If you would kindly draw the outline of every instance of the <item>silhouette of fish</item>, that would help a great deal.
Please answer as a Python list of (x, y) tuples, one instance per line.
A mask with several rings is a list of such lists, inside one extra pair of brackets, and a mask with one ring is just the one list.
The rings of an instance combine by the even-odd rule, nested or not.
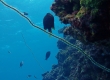
[(24, 63), (22, 60), (20, 63), (20, 67), (22, 67)]
[(51, 31), (52, 27), (54, 30), (54, 16), (52, 14), (48, 13), (44, 16), (43, 21), (43, 25), (45, 30), (48, 29), (48, 31), (52, 33), (52, 29)]
[(27, 12), (23, 12), (24, 15), (28, 15), (28, 13)]
[(51, 54), (49, 50), (46, 54), (45, 60), (46, 60), (51, 56), (49, 55)]
[(8, 53), (11, 53), (9, 50)]
[(34, 76), (35, 79), (38, 79), (36, 78), (38, 77)]
[(27, 78), (29, 78), (33, 75), (28, 75)]

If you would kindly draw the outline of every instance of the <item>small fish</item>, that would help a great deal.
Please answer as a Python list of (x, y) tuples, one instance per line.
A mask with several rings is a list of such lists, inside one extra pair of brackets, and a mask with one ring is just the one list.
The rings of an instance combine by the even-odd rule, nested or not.
[(20, 67), (22, 67), (24, 63), (22, 60), (20, 63)]
[(27, 78), (29, 78), (33, 75), (28, 75)]
[(23, 12), (24, 15), (28, 15), (28, 13), (27, 12)]
[(43, 21), (43, 25), (45, 30), (48, 29), (48, 31), (52, 33), (52, 29), (51, 31), (52, 27), (54, 30), (54, 16), (52, 14), (48, 13), (44, 16)]
[(49, 55), (51, 54), (49, 50), (46, 54), (45, 60), (46, 60), (51, 56)]
[(8, 53), (11, 53), (9, 50)]
[(37, 77), (35, 76), (33, 77), (37, 79)]

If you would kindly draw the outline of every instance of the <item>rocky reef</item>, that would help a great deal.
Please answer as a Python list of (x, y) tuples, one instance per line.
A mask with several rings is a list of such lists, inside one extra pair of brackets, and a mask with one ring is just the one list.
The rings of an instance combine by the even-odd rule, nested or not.
[[(59, 47), (59, 51), (56, 57), (58, 61), (58, 64), (52, 66), (52, 70), (49, 72), (44, 73), (42, 76), (43, 76), (43, 80), (109, 80), (110, 78), (110, 73), (105, 71), (102, 69), (101, 69), (95, 65), (90, 62), (91, 61), (87, 59), (86, 56), (82, 55), (82, 53), (78, 51), (78, 50), (71, 47), (65, 45), (65, 46), (63, 45), (65, 44), (59, 41), (58, 42), (57, 44), (59, 44), (63, 46), (65, 47), (63, 48)], [(88, 44), (86, 45), (79, 41), (80, 40), (75, 40), (73, 37), (69, 36), (65, 36), (65, 39), (72, 42), (72, 43), (81, 48), (89, 55), (94, 58), (95, 61), (99, 63), (108, 68), (110, 68), (110, 48), (106, 47), (105, 48), (102, 44), (101, 46), (94, 44)]]
[(56, 1), (52, 4), (51, 9), (60, 19), (61, 22), (65, 24), (71, 24), (71, 26), (64, 31), (65, 36), (66, 35), (70, 35), (79, 40), (83, 42), (88, 42), (86, 41), (92, 42), (101, 40), (108, 39), (110, 38), (110, 8), (109, 4), (110, 4), (109, 0), (54, 0)]
[[(70, 26), (67, 26), (59, 30), (58, 32), (64, 34), (64, 39), (68, 41), (78, 47), (78, 48), (76, 48), (69, 46), (62, 42), (63, 41), (58, 40), (57, 45), (59, 49), (59, 51), (56, 57), (58, 61), (58, 64), (52, 66), (52, 70), (43, 74), (42, 73), (43, 79), (44, 80), (110, 80), (110, 71), (109, 73), (110, 65), (110, 7), (109, 3), (110, 4), (109, 0), (55, 0), (50, 9), (58, 16), (61, 22), (65, 24), (70, 24)], [(96, 64), (94, 61), (95, 65), (91, 62), (91, 59), (88, 59), (87, 56), (81, 54), (84, 53), (80, 51), (84, 51), (88, 56), (90, 56), (97, 62)], [(105, 70), (103, 69), (105, 68), (102, 69), (97, 66), (96, 65), (97, 63), (99, 64), (103, 65), (104, 67), (109, 68)], [(81, 50), (78, 50), (80, 48)]]

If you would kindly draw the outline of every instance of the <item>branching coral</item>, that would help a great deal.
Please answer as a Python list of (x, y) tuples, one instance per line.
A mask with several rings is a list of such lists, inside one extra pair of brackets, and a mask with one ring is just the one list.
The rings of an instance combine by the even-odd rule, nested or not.
[[(69, 23), (68, 19), (66, 19), (68, 14), (71, 14), (75, 11), (75, 15), (77, 11), (76, 10), (79, 10), (80, 6), (79, 0), (54, 0), (56, 1), (52, 4), (51, 9), (54, 13), (55, 12), (56, 15), (60, 17), (60, 19), (64, 24), (68, 24)], [(68, 17), (69, 19), (69, 16), (74, 16), (74, 13), (73, 15), (69, 15)], [(54, 8), (55, 7), (57, 8)], [(71, 18), (72, 17), (70, 17), (70, 18)]]

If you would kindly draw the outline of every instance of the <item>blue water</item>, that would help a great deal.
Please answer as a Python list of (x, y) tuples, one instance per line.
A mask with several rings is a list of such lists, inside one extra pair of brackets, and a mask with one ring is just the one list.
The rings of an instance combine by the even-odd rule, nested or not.
[[(53, 38), (54, 37), (49, 37), (49, 35), (41, 31), (36, 28), (32, 27), (26, 20), (27, 19), (22, 18), (19, 14), (12, 10), (6, 7), (0, 2), (0, 80), (36, 80), (34, 77), (35, 75), (37, 78), (37, 80), (43, 80), (42, 79), (41, 73), (42, 74), (47, 71), (50, 71), (53, 64), (57, 64), (57, 59), (54, 57), (56, 56), (58, 52), (57, 43), (57, 39)], [(50, 7), (54, 0), (5, 0), (5, 2), (16, 8), (22, 12), (26, 12), (29, 14), (28, 16), (32, 21), (35, 24), (43, 28), (42, 20), (43, 20), (44, 15), (48, 12), (52, 13), (55, 17), (55, 30), (53, 30), (53, 33), (60, 36), (58, 33), (58, 29), (64, 26), (62, 25), (64, 24), (60, 24), (59, 20), (50, 9)], [(46, 62), (45, 58), (45, 54), (47, 51), (51, 51), (51, 53), (50, 57)], [(24, 43), (21, 33), (22, 33), (28, 46), (31, 48), (32, 52), (29, 49)], [(41, 69), (32, 54), (33, 52), (34, 54), (34, 55), (40, 64), (44, 69), (44, 70)], [(24, 63), (21, 69), (19, 66), (21, 61), (25, 62)], [(32, 77), (28, 78), (27, 77), (28, 75), (32, 75)], [(7, 52), (9, 51), (10, 53)]]

